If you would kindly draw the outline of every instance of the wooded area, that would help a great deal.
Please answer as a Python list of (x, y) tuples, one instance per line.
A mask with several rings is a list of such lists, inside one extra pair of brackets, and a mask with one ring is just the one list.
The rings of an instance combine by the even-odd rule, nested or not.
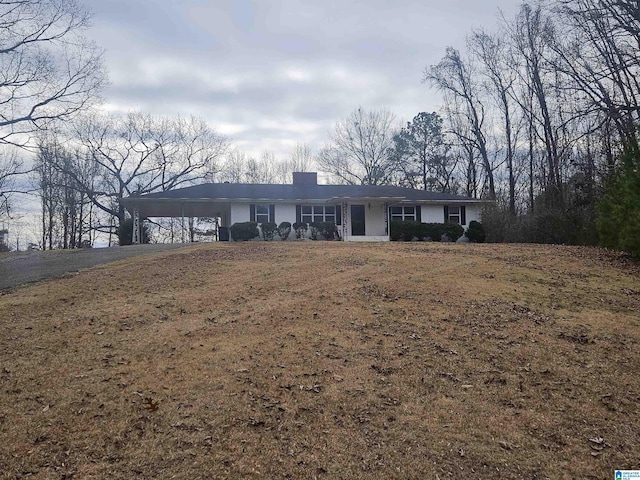
[(490, 241), (558, 243), (599, 245), (640, 253), (640, 153), (637, 127), (640, 113), (639, 53), (640, 47), (640, 12), (634, 0), (551, 0), (522, 5), (514, 18), (499, 17), (497, 27), (470, 31), (464, 48), (448, 48), (438, 63), (426, 66), (422, 81), (443, 96), (439, 112), (420, 112), (404, 126), (399, 126), (392, 111), (358, 108), (329, 131), (326, 144), (316, 152), (301, 143), (284, 160), (265, 150), (259, 159), (247, 155), (200, 118), (160, 118), (136, 112), (124, 117), (99, 113), (98, 98), (106, 78), (100, 50), (83, 37), (90, 14), (76, 2), (27, 0), (20, 2), (0, 1), (0, 123), (3, 154), (0, 158), (0, 215), (11, 215), (11, 193), (31, 190), (41, 198), (41, 248), (74, 248), (91, 245), (97, 233), (114, 234), (126, 215), (116, 198), (171, 189), (205, 181), (288, 183), (292, 172), (318, 169), (336, 183), (388, 184), (460, 194), (496, 200), (495, 208), (486, 210), (483, 219)]

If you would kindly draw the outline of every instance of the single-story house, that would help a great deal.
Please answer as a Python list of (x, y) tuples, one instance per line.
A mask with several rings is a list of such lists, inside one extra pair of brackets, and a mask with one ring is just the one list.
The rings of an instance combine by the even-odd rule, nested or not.
[(352, 185), (318, 185), (316, 172), (295, 172), (292, 184), (250, 184), (216, 183), (203, 184), (162, 192), (124, 198), (119, 199), (121, 203), (130, 213), (134, 221), (134, 244), (139, 241), (140, 219), (151, 217), (210, 217), (220, 218), (220, 226), (223, 230), (238, 222), (295, 222), (335, 222), (341, 239), (347, 241), (389, 241), (389, 221), (400, 220), (410, 220), (427, 223), (458, 223), (465, 227), (473, 220), (479, 221), (481, 208), (484, 201), (467, 197), (392, 186)]

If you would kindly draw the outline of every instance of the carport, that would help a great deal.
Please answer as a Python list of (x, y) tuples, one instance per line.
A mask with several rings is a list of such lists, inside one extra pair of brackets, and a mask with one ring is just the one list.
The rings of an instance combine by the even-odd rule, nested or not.
[(133, 196), (120, 199), (120, 203), (129, 213), (133, 220), (133, 235), (132, 240), (134, 244), (140, 243), (142, 236), (142, 223), (144, 219), (155, 217), (170, 218), (179, 218), (182, 226), (182, 243), (185, 243), (185, 219), (201, 217), (210, 217), (220, 221), (215, 225), (219, 233), (218, 240), (225, 241), (229, 239), (228, 229), (231, 209), (229, 201), (221, 201), (217, 199), (205, 198), (175, 198), (171, 196), (178, 191), (169, 191), (148, 195), (143, 197)]

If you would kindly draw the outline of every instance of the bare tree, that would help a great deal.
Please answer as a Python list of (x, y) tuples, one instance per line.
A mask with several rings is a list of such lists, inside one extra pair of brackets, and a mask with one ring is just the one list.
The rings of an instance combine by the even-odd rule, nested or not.
[(571, 79), (576, 98), (583, 98), (587, 103), (584, 109), (585, 116), (596, 109), (606, 121), (611, 121), (625, 145), (636, 152), (640, 152), (637, 128), (640, 118), (640, 66), (638, 62), (638, 51), (640, 47), (640, 9), (637, 1), (619, 0), (558, 0), (556, 10), (567, 24), (569, 33), (561, 38), (556, 38), (552, 46), (558, 57), (553, 66)]
[(293, 172), (306, 172), (313, 168), (314, 162), (314, 157), (312, 149), (308, 144), (298, 143), (291, 152), (288, 162), (290, 171)]
[(247, 164), (249, 159), (245, 152), (234, 148), (229, 150), (226, 154), (221, 166), (220, 172), (220, 176), (223, 181), (231, 183), (243, 183), (245, 180), (245, 175)]
[(292, 151), (289, 158), (282, 160), (277, 158), (272, 151), (264, 151), (258, 159), (250, 156), (238, 149), (231, 149), (225, 155), (225, 160), (220, 164), (219, 178), (229, 183), (259, 183), (263, 184), (280, 183), (292, 183), (292, 173), (296, 171), (307, 171), (313, 164), (311, 148), (304, 144), (298, 144)]
[(511, 34), (515, 50), (522, 61), (523, 67), (520, 71), (520, 76), (525, 92), (524, 98), (530, 98), (532, 102), (519, 102), (531, 124), (531, 141), (541, 140), (543, 146), (545, 163), (539, 167), (540, 182), (546, 192), (547, 207), (564, 206), (564, 171), (567, 154), (571, 147), (570, 141), (564, 142), (562, 138), (568, 125), (565, 115), (570, 114), (563, 104), (567, 101), (566, 90), (563, 80), (553, 66), (551, 46), (556, 36), (554, 23), (541, 6), (533, 7), (524, 3), (514, 22)]
[(480, 62), (480, 70), (486, 79), (485, 85), (490, 97), (493, 97), (500, 113), (503, 136), (503, 143), (505, 147), (505, 161), (508, 173), (508, 194), (509, 210), (513, 216), (516, 212), (516, 179), (514, 162), (517, 138), (514, 131), (513, 120), (513, 95), (514, 97), (513, 86), (516, 80), (516, 74), (509, 64), (509, 55), (507, 51), (507, 44), (502, 36), (479, 30), (473, 33), (469, 39), (468, 44), (471, 52)]
[[(493, 172), (494, 168), (489, 155), (487, 135), (485, 131), (485, 107), (481, 100), (479, 92), (479, 86), (475, 80), (475, 73), (470, 62), (465, 61), (456, 49), (448, 47), (444, 57), (437, 65), (433, 65), (425, 71), (424, 81), (429, 83), (445, 94), (461, 102), (463, 109), (455, 112), (459, 115), (463, 116), (468, 127), (469, 136), (465, 140), (473, 144), (480, 157), (488, 185), (487, 194), (488, 198), (496, 199), (496, 190)], [(458, 137), (466, 134), (463, 132), (457, 132)]]
[(91, 181), (81, 177), (75, 169), (71, 169), (62, 164), (56, 164), (57, 168), (73, 179), (78, 189), (89, 198), (95, 207), (118, 221), (115, 226), (112, 221), (104, 228), (110, 232), (126, 218), (124, 208), (118, 203), (118, 198), (167, 190), (203, 181), (218, 169), (215, 165), (227, 147), (227, 140), (215, 132), (202, 121), (197, 118), (168, 120), (138, 113), (132, 113), (123, 118), (97, 115), (76, 123), (75, 138), (82, 146), (83, 152), (94, 162), (96, 175)]
[(86, 155), (77, 149), (64, 148), (53, 135), (40, 137), (35, 169), (35, 181), (41, 204), (41, 226), (42, 232), (41, 245), (43, 249), (64, 248), (80, 248), (93, 243), (92, 232), (94, 228), (94, 206), (85, 192), (83, 185), (93, 186), (96, 178), (96, 164)]
[(0, 154), (0, 219), (8, 217), (10, 213), (11, 199), (13, 194), (24, 191), (16, 185), (16, 180), (25, 173), (24, 163), (18, 155), (15, 149), (10, 149), (4, 148)]
[[(0, 144), (10, 144), (22, 147), (29, 146), (32, 133), (47, 127), (59, 119), (69, 119), (93, 101), (106, 80), (101, 58), (101, 52), (82, 35), (88, 26), (89, 12), (73, 0), (0, 0)], [(1, 156), (0, 161), (0, 208), (7, 213), (13, 180), (27, 172), (22, 162), (11, 156)]]
[(0, 0), (0, 142), (25, 145), (31, 133), (44, 127), (58, 119), (67, 119), (83, 109), (93, 100), (106, 79), (101, 60), (101, 52), (81, 34), (88, 27), (89, 13), (74, 0)]
[(393, 137), (396, 132), (394, 123), (395, 117), (392, 113), (386, 110), (380, 110), (368, 111), (358, 108), (347, 118), (337, 123), (334, 129), (330, 134), (331, 143), (322, 149), (317, 158), (319, 168), (334, 176), (339, 180), (348, 184), (378, 185), (390, 182), (394, 173), (395, 167), (392, 151), (394, 146)]

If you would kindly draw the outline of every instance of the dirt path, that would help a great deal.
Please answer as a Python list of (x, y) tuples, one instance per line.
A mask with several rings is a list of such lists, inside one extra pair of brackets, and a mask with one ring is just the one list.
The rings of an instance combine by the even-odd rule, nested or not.
[(135, 245), (123, 247), (116, 247), (93, 249), (38, 251), (0, 254), (0, 291), (9, 290), (23, 284), (60, 276), (70, 272), (132, 257), (184, 247), (191, 244), (151, 244), (149, 245)]

